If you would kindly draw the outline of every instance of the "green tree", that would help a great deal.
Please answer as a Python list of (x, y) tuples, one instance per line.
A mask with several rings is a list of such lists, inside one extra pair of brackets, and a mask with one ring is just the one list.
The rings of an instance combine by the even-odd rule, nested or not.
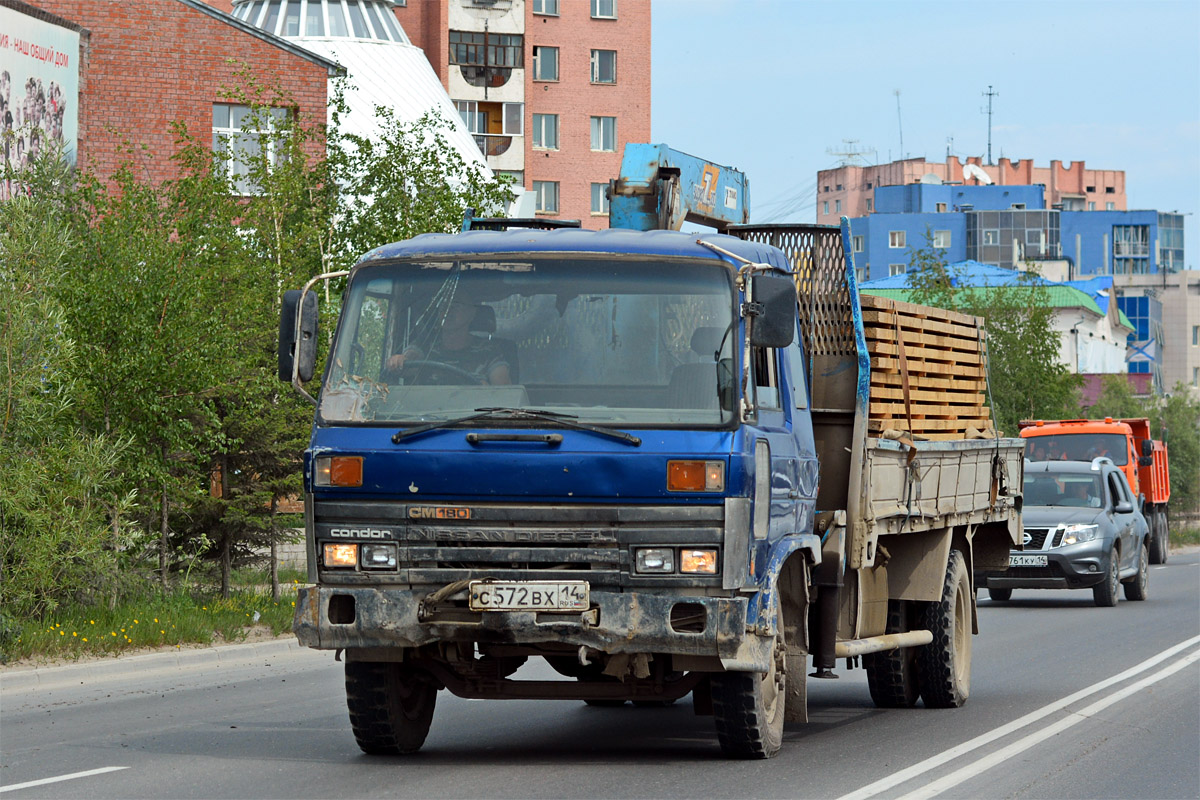
[(1009, 435), (1016, 435), (1019, 420), (1029, 418), (1061, 418), (1073, 414), (1077, 408), (1080, 377), (1071, 373), (1059, 359), (1059, 336), (1052, 324), (1055, 313), (1039, 274), (1032, 266), (1018, 275), (1016, 285), (1000, 287), (964, 287), (962, 277), (946, 263), (945, 252), (928, 243), (910, 251), (910, 269), (907, 274), (911, 300), (917, 303), (956, 310), (983, 318), (985, 322), (990, 390), (993, 413), (998, 429)]
[(1156, 413), (1152, 415), (1155, 431), (1168, 445), (1172, 509), (1189, 512), (1200, 510), (1200, 401), (1196, 400), (1187, 385), (1180, 383), (1173, 390), (1156, 408)]
[(55, 293), (74, 247), (69, 226), (64, 224), (64, 212), (72, 181), (70, 169), (60, 152), (50, 151), (38, 159), (28, 172), (6, 176), (19, 181), (23, 191), (5, 203), (0, 219), (0, 652), (16, 618), (40, 617), (71, 597), (111, 595), (118, 589), (115, 580), (117, 553), (133, 544), (124, 515), (133, 498), (118, 493), (117, 467), (127, 443), (119, 437), (81, 431), (74, 401), (79, 393), (77, 348)]

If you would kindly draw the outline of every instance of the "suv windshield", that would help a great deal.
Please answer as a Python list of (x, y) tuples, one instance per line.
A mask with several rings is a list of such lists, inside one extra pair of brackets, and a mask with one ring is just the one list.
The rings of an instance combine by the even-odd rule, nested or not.
[(1024, 505), (1029, 506), (1067, 506), (1100, 508), (1103, 504), (1103, 488), (1099, 477), (1085, 474), (1049, 474), (1026, 475), (1024, 482)]
[(348, 288), (340, 328), (320, 401), (320, 414), (325, 421), (379, 423), (438, 421), (492, 407), (557, 411), (583, 422), (620, 425), (722, 425), (730, 421), (733, 404), (733, 290), (730, 270), (721, 265), (678, 260), (534, 256), (509, 259), (423, 260), (360, 267)]
[(1070, 434), (1055, 434), (1031, 436), (1026, 439), (1026, 458), (1036, 461), (1056, 460), (1089, 461), (1097, 457), (1104, 456), (1110, 458), (1116, 466), (1125, 466), (1129, 460), (1125, 436), (1113, 433), (1081, 433)]

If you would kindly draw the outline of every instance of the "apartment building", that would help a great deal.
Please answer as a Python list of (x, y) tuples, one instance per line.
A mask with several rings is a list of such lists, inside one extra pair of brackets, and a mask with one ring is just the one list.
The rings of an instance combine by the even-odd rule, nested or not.
[(585, 228), (608, 228), (607, 182), (617, 176), (624, 143), (650, 141), (650, 3), (642, 0), (409, 0), (397, 4), (393, 10), (412, 43), (424, 51), (490, 166), (495, 172), (511, 175), (534, 195), (538, 216), (580, 220)]

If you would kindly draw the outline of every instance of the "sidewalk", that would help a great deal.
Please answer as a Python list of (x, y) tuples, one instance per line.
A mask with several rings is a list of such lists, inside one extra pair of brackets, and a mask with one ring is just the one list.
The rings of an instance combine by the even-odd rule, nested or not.
[(192, 669), (199, 667), (220, 667), (247, 666), (267, 658), (310, 652), (316, 652), (300, 646), (294, 636), (288, 635), (274, 640), (259, 642), (184, 649), (102, 659), (92, 661), (19, 670), (0, 671), (0, 693), (17, 692), (67, 685), (87, 684), (125, 676), (132, 672), (142, 673)]

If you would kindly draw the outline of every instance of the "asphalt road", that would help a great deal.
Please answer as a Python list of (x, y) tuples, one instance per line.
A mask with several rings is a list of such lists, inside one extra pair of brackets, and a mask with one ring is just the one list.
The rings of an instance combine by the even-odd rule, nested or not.
[(610, 797), (744, 797), (1199, 798), (1200, 788), (1200, 554), (1192, 552), (1151, 571), (1150, 600), (1104, 609), (1093, 606), (1090, 592), (1015, 592), (1011, 603), (980, 602), (981, 635), (975, 638), (971, 700), (960, 710), (876, 710), (870, 702), (863, 670), (844, 671), (838, 681), (810, 681), (810, 724), (788, 726), (782, 754), (766, 763), (721, 760), (710, 717), (695, 717), (687, 700), (665, 709), (595, 709), (576, 702), (464, 701), (442, 693), (426, 748), (407, 758), (366, 758), (355, 747), (344, 704), (341, 668), (329, 654), (303, 650), (286, 641), (177, 656), (153, 656), (22, 673), (0, 672), (0, 792), (7, 798)]

